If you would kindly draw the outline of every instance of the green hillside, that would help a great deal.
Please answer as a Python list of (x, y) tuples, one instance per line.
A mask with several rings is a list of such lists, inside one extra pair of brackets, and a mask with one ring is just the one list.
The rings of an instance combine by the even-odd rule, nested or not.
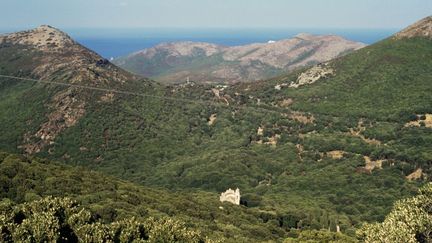
[[(30, 193), (27, 188), (17, 189), (24, 181), (11, 185), (12, 194), (2, 195), (22, 203), (27, 198), (50, 195), (59, 196), (72, 196), (91, 208), (101, 210), (109, 215), (112, 209), (118, 210), (118, 215), (138, 216), (143, 204), (150, 214), (175, 216), (187, 222), (198, 221), (198, 229), (236, 241), (281, 239), (304, 230), (337, 229), (351, 236), (363, 222), (383, 221), (395, 201), (413, 195), (421, 185), (430, 180), (432, 155), (429, 145), (432, 139), (431, 122), (432, 39), (419, 37), (393, 37), (317, 67), (324, 76), (306, 85), (299, 77), (312, 76), (303, 80), (312, 80), (316, 75), (309, 69), (254, 84), (242, 84), (224, 88), (198, 85), (163, 86), (148, 80), (143, 80), (126, 73), (121, 78), (113, 79), (110, 74), (124, 72), (110, 64), (99, 65), (97, 56), (69, 69), (83, 69), (78, 83), (85, 86), (108, 88), (127, 92), (110, 92), (75, 86), (63, 86), (51, 83), (37, 83), (4, 77), (0, 77), (0, 148), (6, 152), (25, 153), (66, 164), (71, 171), (87, 174), (88, 180), (101, 180), (97, 184), (117, 189), (108, 193), (102, 188), (100, 193), (87, 192), (83, 189), (66, 186), (48, 191), (40, 189)], [(10, 42), (3, 43), (0, 52), (0, 60), (13, 57), (17, 61), (1, 62), (0, 73), (73, 84), (77, 77), (66, 71), (34, 73), (33, 69), (41, 68), (45, 56), (57, 57), (57, 53), (32, 51), (32, 46), (21, 47)], [(219, 210), (218, 194), (226, 189), (240, 187), (243, 206), (223, 205), (224, 210)], [(61, 165), (49, 166), (38, 162), (33, 169), (45, 170), (44, 180), (52, 176), (52, 186), (62, 185)], [(140, 191), (135, 195), (141, 203), (134, 206), (135, 199), (125, 204), (122, 192)], [(68, 166), (79, 166), (99, 172), (85, 172)], [(17, 72), (20, 66), (29, 66), (28, 72)], [(103, 209), (103, 205), (110, 205), (111, 209)]]
[[(249, 209), (243, 206), (235, 206), (228, 204), (220, 204), (217, 199), (218, 194), (195, 190), (183, 191), (172, 191), (160, 188), (153, 188), (141, 186), (80, 167), (73, 167), (38, 158), (32, 158), (0, 152), (0, 199), (0, 212), (9, 202), (18, 203), (32, 202), (48, 196), (61, 197), (68, 197), (76, 200), (78, 204), (90, 211), (94, 222), (107, 223), (135, 218), (140, 221), (144, 221), (152, 217), (161, 220), (169, 218), (182, 222), (190, 229), (196, 230), (202, 237), (216, 240), (229, 239), (233, 241), (266, 240), (282, 238), (287, 233), (276, 225), (266, 222), (271, 219), (276, 220), (284, 216), (254, 209)], [(2, 226), (0, 221), (0, 230)]]
[[(242, 92), (242, 96), (252, 96), (261, 99), (261, 104), (268, 104), (277, 103), (284, 99), (291, 99), (292, 103), (289, 108), (295, 110), (307, 111), (313, 115), (318, 126), (325, 128), (322, 132), (305, 136), (305, 140), (313, 141), (325, 139), (331, 141), (331, 136), (326, 138), (322, 137), (331, 130), (338, 131), (340, 136), (350, 138), (346, 134), (350, 129), (359, 130), (359, 122), (362, 127), (360, 135), (370, 140), (369, 143), (381, 146), (362, 146), (362, 150), (376, 158), (394, 159), (406, 162), (413, 167), (422, 167), (428, 173), (430, 169), (432, 155), (428, 150), (432, 132), (427, 118), (431, 112), (432, 99), (430, 95), (432, 75), (432, 47), (430, 38), (417, 37), (408, 39), (399, 39), (391, 38), (336, 60), (327, 65), (336, 71), (332, 77), (322, 78), (312, 85), (300, 87), (296, 89), (287, 88), (275, 91), (274, 86), (283, 83), (289, 83), (297, 80), (299, 72), (262, 83), (253, 90), (246, 92)], [(350, 150), (349, 146), (336, 142), (328, 144), (334, 149)], [(409, 126), (410, 122), (417, 122), (419, 126)], [(234, 90), (243, 91), (244, 87), (240, 86)], [(252, 101), (245, 101), (253, 105)]]

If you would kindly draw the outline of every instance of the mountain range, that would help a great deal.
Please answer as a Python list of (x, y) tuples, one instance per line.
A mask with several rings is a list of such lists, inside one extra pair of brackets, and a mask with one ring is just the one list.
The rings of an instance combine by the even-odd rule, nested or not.
[(181, 83), (188, 80), (200, 83), (225, 83), (248, 82), (264, 79), (279, 75), (297, 68), (324, 62), (336, 57), (341, 56), (365, 46), (364, 44), (347, 40), (341, 37), (332, 35), (315, 36), (307, 33), (302, 33), (290, 39), (275, 41), (270, 41), (266, 43), (257, 43), (240, 46), (228, 47), (209, 43), (193, 42), (185, 42), (163, 43), (151, 48), (136, 52), (126, 56), (114, 59), (114, 63), (127, 70), (147, 77), (151, 77), (160, 82), (167, 83)]
[[(431, 177), (432, 105), (432, 17), (428, 17), (384, 40), (328, 61), (296, 69), (273, 78), (254, 82), (242, 82), (225, 86), (202, 83), (166, 85), (127, 72), (74, 41), (66, 34), (50, 26), (42, 26), (32, 30), (0, 36), (0, 150), (0, 178), (1, 198), (21, 203), (50, 195), (73, 197), (96, 214), (95, 220), (110, 222), (132, 216), (139, 218), (166, 216), (182, 220), (190, 227), (201, 231), (210, 239), (232, 242), (280, 241), (299, 238), (305, 232), (343, 232), (331, 237), (344, 237), (344, 242), (356, 241), (356, 230), (364, 223), (383, 221), (396, 201), (414, 195)], [(239, 188), (241, 192), (241, 206), (218, 202), (219, 194), (229, 188)]]

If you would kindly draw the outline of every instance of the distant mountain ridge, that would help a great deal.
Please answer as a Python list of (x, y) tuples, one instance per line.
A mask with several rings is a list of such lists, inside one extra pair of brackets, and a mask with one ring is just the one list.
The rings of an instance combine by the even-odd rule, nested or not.
[(146, 49), (115, 59), (114, 63), (125, 69), (138, 74), (151, 77), (161, 82), (170, 83), (176, 83), (183, 82), (188, 79), (202, 83), (225, 83), (248, 82), (273, 77), (294, 69), (327, 61), (361, 48), (366, 44), (347, 40), (339, 36), (331, 35), (314, 35), (302, 33), (292, 38), (278, 41), (270, 41), (266, 43), (256, 43), (240, 46), (228, 47), (209, 43), (197, 42), (185, 42), (163, 43), (151, 48)]

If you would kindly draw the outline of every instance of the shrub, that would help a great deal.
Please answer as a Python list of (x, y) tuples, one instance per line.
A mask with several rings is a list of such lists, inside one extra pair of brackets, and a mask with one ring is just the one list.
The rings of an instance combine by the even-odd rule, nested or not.
[(366, 242), (430, 242), (432, 241), (432, 183), (429, 183), (420, 190), (420, 194), (414, 197), (402, 200), (396, 202), (392, 211), (386, 216), (385, 220), (381, 223), (365, 224), (357, 232), (359, 237)]
[(182, 222), (168, 218), (159, 219), (151, 218), (141, 221), (132, 218), (106, 224), (99, 222), (94, 222), (94, 218), (88, 210), (80, 208), (76, 202), (68, 198), (59, 198), (48, 197), (35, 201), (18, 205), (14, 205), (9, 201), (2, 201), (0, 204), (0, 242), (100, 242), (133, 242), (137, 241), (156, 242), (205, 242), (198, 231), (189, 230)]

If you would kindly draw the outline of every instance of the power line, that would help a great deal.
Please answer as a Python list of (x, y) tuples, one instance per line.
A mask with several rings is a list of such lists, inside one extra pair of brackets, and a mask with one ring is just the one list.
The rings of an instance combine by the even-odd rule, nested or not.
[[(0, 74), (0, 78), (2, 77), (12, 79), (42, 83), (78, 88), (98, 91), (103, 92), (114, 93), (142, 97), (159, 99), (173, 101), (178, 101), (186, 103), (203, 105), (206, 106), (212, 106), (224, 108), (228, 108), (247, 109), (280, 115), (288, 114), (292, 112), (292, 110), (286, 109), (280, 110), (280, 108), (271, 109), (264, 107), (253, 106), (247, 105), (242, 105), (219, 103), (211, 101), (192, 99), (180, 98), (164, 96), (160, 96), (140, 93), (129, 91), (125, 91), (113, 89), (103, 88), (74, 84), (43, 80), (13, 76), (9, 75), (4, 75)], [(326, 114), (324, 115), (334, 118), (341, 118), (341, 117)]]
[(74, 84), (52, 81), (42, 80), (38, 79), (26, 78), (8, 75), (4, 75), (0, 74), (0, 77), (38, 83), (42, 83), (70, 87), (85, 89), (103, 92), (114, 93), (126, 95), (138, 96), (143, 97), (160, 99), (172, 101), (178, 101), (188, 103), (193, 103), (208, 106), (213, 106), (225, 108), (231, 107), (236, 108), (242, 109), (247, 108), (259, 111), (274, 113), (281, 115), (281, 113), (291, 112), (290, 110), (278, 111), (270, 109), (263, 107), (255, 107), (243, 105), (237, 105), (213, 102), (214, 101), (209, 101), (193, 99), (179, 98), (175, 97), (161, 96), (140, 93), (129, 91), (125, 91), (113, 89), (96, 87), (83, 85)]
[(115, 89), (104, 88), (89, 86), (74, 84), (51, 81), (41, 80), (29, 78), (25, 78), (7, 75), (1, 75), (0, 73), (0, 77), (15, 79), (40, 83), (52, 84), (57, 85), (85, 89), (98, 91), (111, 93), (115, 93), (129, 95), (145, 97), (155, 98), (175, 101), (179, 101), (193, 103), (201, 102), (206, 103), (211, 102), (209, 101), (202, 101), (189, 99), (160, 96), (146, 94), (128, 91), (117, 90)]

